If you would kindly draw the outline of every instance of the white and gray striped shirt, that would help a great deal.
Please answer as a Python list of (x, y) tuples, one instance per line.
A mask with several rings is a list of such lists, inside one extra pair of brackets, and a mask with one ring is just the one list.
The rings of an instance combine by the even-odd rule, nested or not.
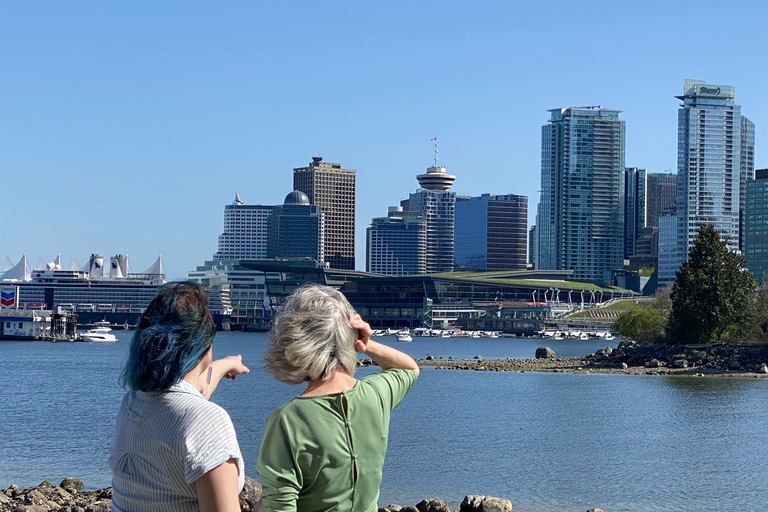
[(244, 467), (235, 431), (229, 416), (220, 406), (205, 399), (202, 394), (189, 383), (181, 381), (167, 390), (154, 392), (129, 391), (125, 396), (118, 413), (109, 461), (113, 476), (113, 512), (196, 512), (199, 508), (194, 483), (196, 479), (231, 458), (237, 459), (239, 474), (239, 490), (244, 486)]

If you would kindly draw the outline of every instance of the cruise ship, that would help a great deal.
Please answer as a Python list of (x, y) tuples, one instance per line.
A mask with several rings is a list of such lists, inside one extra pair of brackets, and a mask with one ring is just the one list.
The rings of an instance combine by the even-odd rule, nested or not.
[[(161, 256), (144, 272), (136, 273), (130, 271), (127, 255), (117, 255), (107, 258), (93, 253), (86, 264), (81, 267), (73, 257), (69, 271), (62, 268), (60, 255), (52, 262), (45, 262), (41, 257), (33, 271), (28, 270), (26, 253), (16, 265), (7, 257), (4, 270), (0, 266), (0, 288), (17, 287), (18, 308), (29, 310), (50, 310), (54, 312), (77, 314), (79, 325), (90, 324), (104, 320), (116, 325), (134, 326), (162, 285), (166, 283)], [(216, 291), (212, 290), (208, 292), (211, 298), (212, 312), (218, 328), (227, 328), (228, 319), (227, 298), (222, 299)]]

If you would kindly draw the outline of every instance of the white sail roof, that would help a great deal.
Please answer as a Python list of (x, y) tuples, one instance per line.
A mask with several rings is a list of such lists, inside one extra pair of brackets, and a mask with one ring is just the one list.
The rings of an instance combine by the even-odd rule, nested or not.
[(34, 270), (45, 271), (47, 268), (47, 264), (41, 255), (38, 260), (37, 264), (34, 269)]
[(158, 275), (165, 274), (162, 265), (162, 255), (159, 255), (157, 259), (153, 265), (142, 273), (145, 274), (153, 274)]
[(30, 273), (27, 267), (27, 263), (26, 252), (17, 265), (5, 272), (0, 277), (0, 281), (5, 282), (25, 282), (31, 279)]
[(5, 263), (3, 271), (7, 271), (11, 269), (15, 266), (12, 261), (7, 255), (6, 258)]
[(70, 269), (72, 271), (81, 271), (82, 269), (81, 265), (77, 262), (74, 256), (71, 258)]

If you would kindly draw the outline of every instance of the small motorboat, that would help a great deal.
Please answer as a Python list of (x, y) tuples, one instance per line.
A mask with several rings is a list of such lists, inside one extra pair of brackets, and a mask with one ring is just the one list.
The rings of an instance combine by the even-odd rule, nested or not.
[(81, 336), (83, 341), (90, 342), (116, 342), (117, 340), (116, 336), (111, 333), (111, 329), (106, 327), (99, 327), (101, 328), (90, 329), (84, 332)]
[(398, 341), (405, 342), (413, 342), (412, 337), (409, 330), (408, 329), (404, 329), (404, 330), (397, 332), (396, 336)]

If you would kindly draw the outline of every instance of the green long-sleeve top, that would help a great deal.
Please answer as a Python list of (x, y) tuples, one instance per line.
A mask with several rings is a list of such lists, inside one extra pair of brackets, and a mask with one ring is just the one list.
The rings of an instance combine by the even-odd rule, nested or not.
[(267, 419), (263, 435), (256, 468), (263, 487), (263, 508), (264, 512), (283, 511), (320, 512), (363, 512), (376, 511), (383, 466), (387, 445), (390, 413), (405, 397), (418, 375), (414, 370), (391, 369), (362, 378), (351, 390), (335, 394), (296, 398), (274, 410)]

